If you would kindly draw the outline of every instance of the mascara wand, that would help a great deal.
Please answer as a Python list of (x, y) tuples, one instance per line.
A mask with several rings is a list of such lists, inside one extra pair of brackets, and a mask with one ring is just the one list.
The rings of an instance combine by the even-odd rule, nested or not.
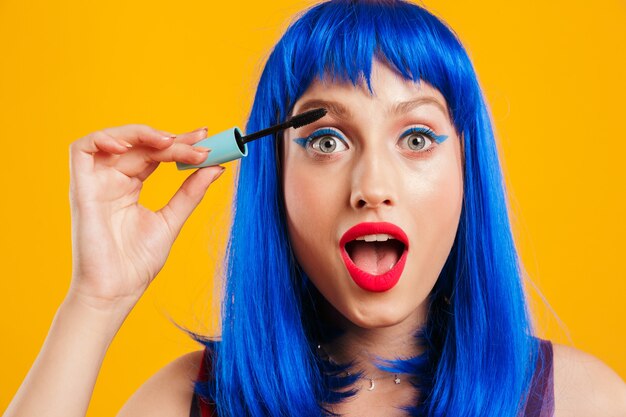
[(238, 159), (247, 156), (247, 143), (292, 127), (298, 128), (316, 121), (323, 117), (328, 111), (323, 108), (313, 109), (293, 117), (285, 122), (270, 127), (243, 137), (239, 128), (235, 127), (222, 132), (202, 140), (193, 145), (212, 149), (203, 163), (195, 165), (186, 164), (178, 162), (176, 164), (179, 170), (198, 168), (216, 165)]
[(285, 122), (243, 137), (241, 138), (241, 142), (244, 144), (271, 134), (273, 134), (291, 127), (297, 128), (311, 123), (323, 117), (327, 112), (327, 110), (323, 108), (319, 108), (305, 112), (296, 116)]

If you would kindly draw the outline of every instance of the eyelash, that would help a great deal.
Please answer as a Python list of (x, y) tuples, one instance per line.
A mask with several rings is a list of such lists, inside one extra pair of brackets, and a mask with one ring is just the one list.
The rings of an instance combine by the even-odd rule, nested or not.
[[(416, 126), (408, 129), (401, 135), (401, 139), (405, 138), (415, 133), (419, 133), (427, 137), (431, 142), (431, 146), (427, 149), (423, 151), (413, 151), (418, 154), (431, 153), (438, 145), (438, 140), (441, 136), (436, 135), (430, 128)], [(327, 136), (332, 136), (345, 143), (343, 136), (333, 129), (328, 128), (324, 128), (314, 132), (305, 139), (303, 145), (307, 150), (310, 144), (316, 139)], [(326, 160), (333, 157), (332, 153), (326, 154), (315, 151), (314, 154), (315, 159), (320, 160)]]
[(423, 151), (414, 151), (420, 153), (431, 153), (437, 146), (442, 137), (435, 134), (430, 128), (417, 126), (407, 129), (401, 136), (401, 140), (415, 133), (418, 133), (422, 135), (427, 137), (431, 142), (431, 146), (427, 149)]
[[(328, 128), (324, 128), (314, 132), (306, 138), (304, 145), (305, 149), (308, 149), (310, 144), (315, 140), (327, 136), (332, 136), (343, 142), (345, 145), (345, 139), (344, 141), (343, 136), (333, 129)], [(331, 158), (333, 154), (326, 154), (314, 151), (315, 158), (320, 160), (325, 159)]]

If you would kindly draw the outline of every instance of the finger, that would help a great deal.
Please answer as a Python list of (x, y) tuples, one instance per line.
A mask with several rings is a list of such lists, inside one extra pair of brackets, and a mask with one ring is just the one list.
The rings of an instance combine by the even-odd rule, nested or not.
[(210, 149), (202, 147), (195, 148), (189, 145), (175, 143), (165, 149), (160, 150), (147, 147), (135, 147), (125, 154), (114, 161), (111, 159), (101, 159), (110, 167), (110, 162), (114, 162), (114, 168), (119, 171), (130, 177), (136, 177), (143, 181), (154, 171), (160, 162), (179, 162), (194, 165), (202, 164), (207, 159)]
[(177, 135), (168, 131), (157, 129), (158, 132), (164, 136), (175, 136)]
[(76, 141), (72, 144), (75, 149), (83, 152), (92, 154), (98, 152), (114, 153), (118, 154), (123, 153), (133, 146), (123, 139), (115, 138), (103, 131), (96, 131)]
[(124, 140), (134, 146), (141, 145), (148, 147), (159, 149), (164, 149), (172, 145), (176, 135), (164, 135), (158, 130), (146, 125), (138, 124), (131, 124), (122, 126), (103, 129), (103, 132), (117, 139)]
[(193, 131), (177, 135), (177, 137), (175, 140), (176, 143), (182, 143), (192, 145), (201, 140), (207, 137), (208, 127), (202, 127)]
[(189, 145), (180, 143), (176, 143), (166, 149), (160, 150), (146, 150), (145, 155), (150, 161), (163, 162), (180, 162), (190, 164), (200, 164), (205, 161), (211, 149), (203, 147), (196, 147)]
[(154, 172), (159, 165), (159, 163), (158, 162), (154, 162), (150, 164), (148, 164), (148, 165), (143, 171), (139, 172), (136, 176), (139, 180), (143, 182), (149, 176)]
[(187, 178), (181, 186), (170, 200), (167, 205), (157, 212), (163, 217), (174, 237), (178, 235), (184, 223), (202, 199), (211, 183), (217, 179), (223, 172), (226, 168), (219, 166), (198, 169)]
[(82, 169), (89, 168), (93, 168), (94, 162), (94, 154), (102, 155), (109, 154), (117, 155), (125, 153), (129, 150), (132, 145), (122, 139), (115, 138), (102, 131), (96, 131), (74, 142), (70, 146), (70, 166)]

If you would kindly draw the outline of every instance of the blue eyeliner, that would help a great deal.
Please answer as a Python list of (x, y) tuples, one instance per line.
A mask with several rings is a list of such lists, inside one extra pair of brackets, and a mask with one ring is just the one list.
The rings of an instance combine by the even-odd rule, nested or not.
[[(308, 137), (304, 138), (297, 138), (293, 140), (305, 149), (308, 142), (325, 135), (332, 135), (337, 137), (345, 141), (345, 138), (338, 132), (333, 129), (328, 128), (324, 128), (314, 132)], [(421, 133), (426, 135), (433, 139), (437, 144), (439, 144), (446, 140), (449, 137), (446, 135), (438, 135), (434, 133), (431, 129), (424, 127), (411, 127), (404, 132), (400, 137), (404, 137), (410, 134), (415, 133)]]
[(306, 148), (307, 143), (315, 139), (329, 134), (337, 137), (345, 142), (345, 139), (340, 133), (333, 129), (328, 128), (324, 128), (314, 132), (306, 138), (297, 138), (293, 141), (305, 148)]
[(295, 142), (301, 146), (305, 148), (306, 148), (306, 144), (308, 140), (308, 138), (298, 138), (294, 139), (294, 143)]
[(436, 135), (431, 129), (424, 127), (413, 127), (408, 129), (400, 136), (404, 137), (412, 133), (421, 133), (425, 134), (430, 137), (438, 144), (446, 140), (449, 137), (446, 135)]

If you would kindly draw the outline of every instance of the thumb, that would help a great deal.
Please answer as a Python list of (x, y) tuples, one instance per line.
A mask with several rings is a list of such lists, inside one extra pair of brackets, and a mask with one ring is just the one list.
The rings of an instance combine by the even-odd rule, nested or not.
[(178, 235), (183, 225), (202, 199), (211, 183), (215, 181), (224, 171), (226, 167), (216, 166), (199, 169), (187, 177), (183, 183), (166, 205), (157, 212), (161, 215), (173, 233), (175, 238)]

